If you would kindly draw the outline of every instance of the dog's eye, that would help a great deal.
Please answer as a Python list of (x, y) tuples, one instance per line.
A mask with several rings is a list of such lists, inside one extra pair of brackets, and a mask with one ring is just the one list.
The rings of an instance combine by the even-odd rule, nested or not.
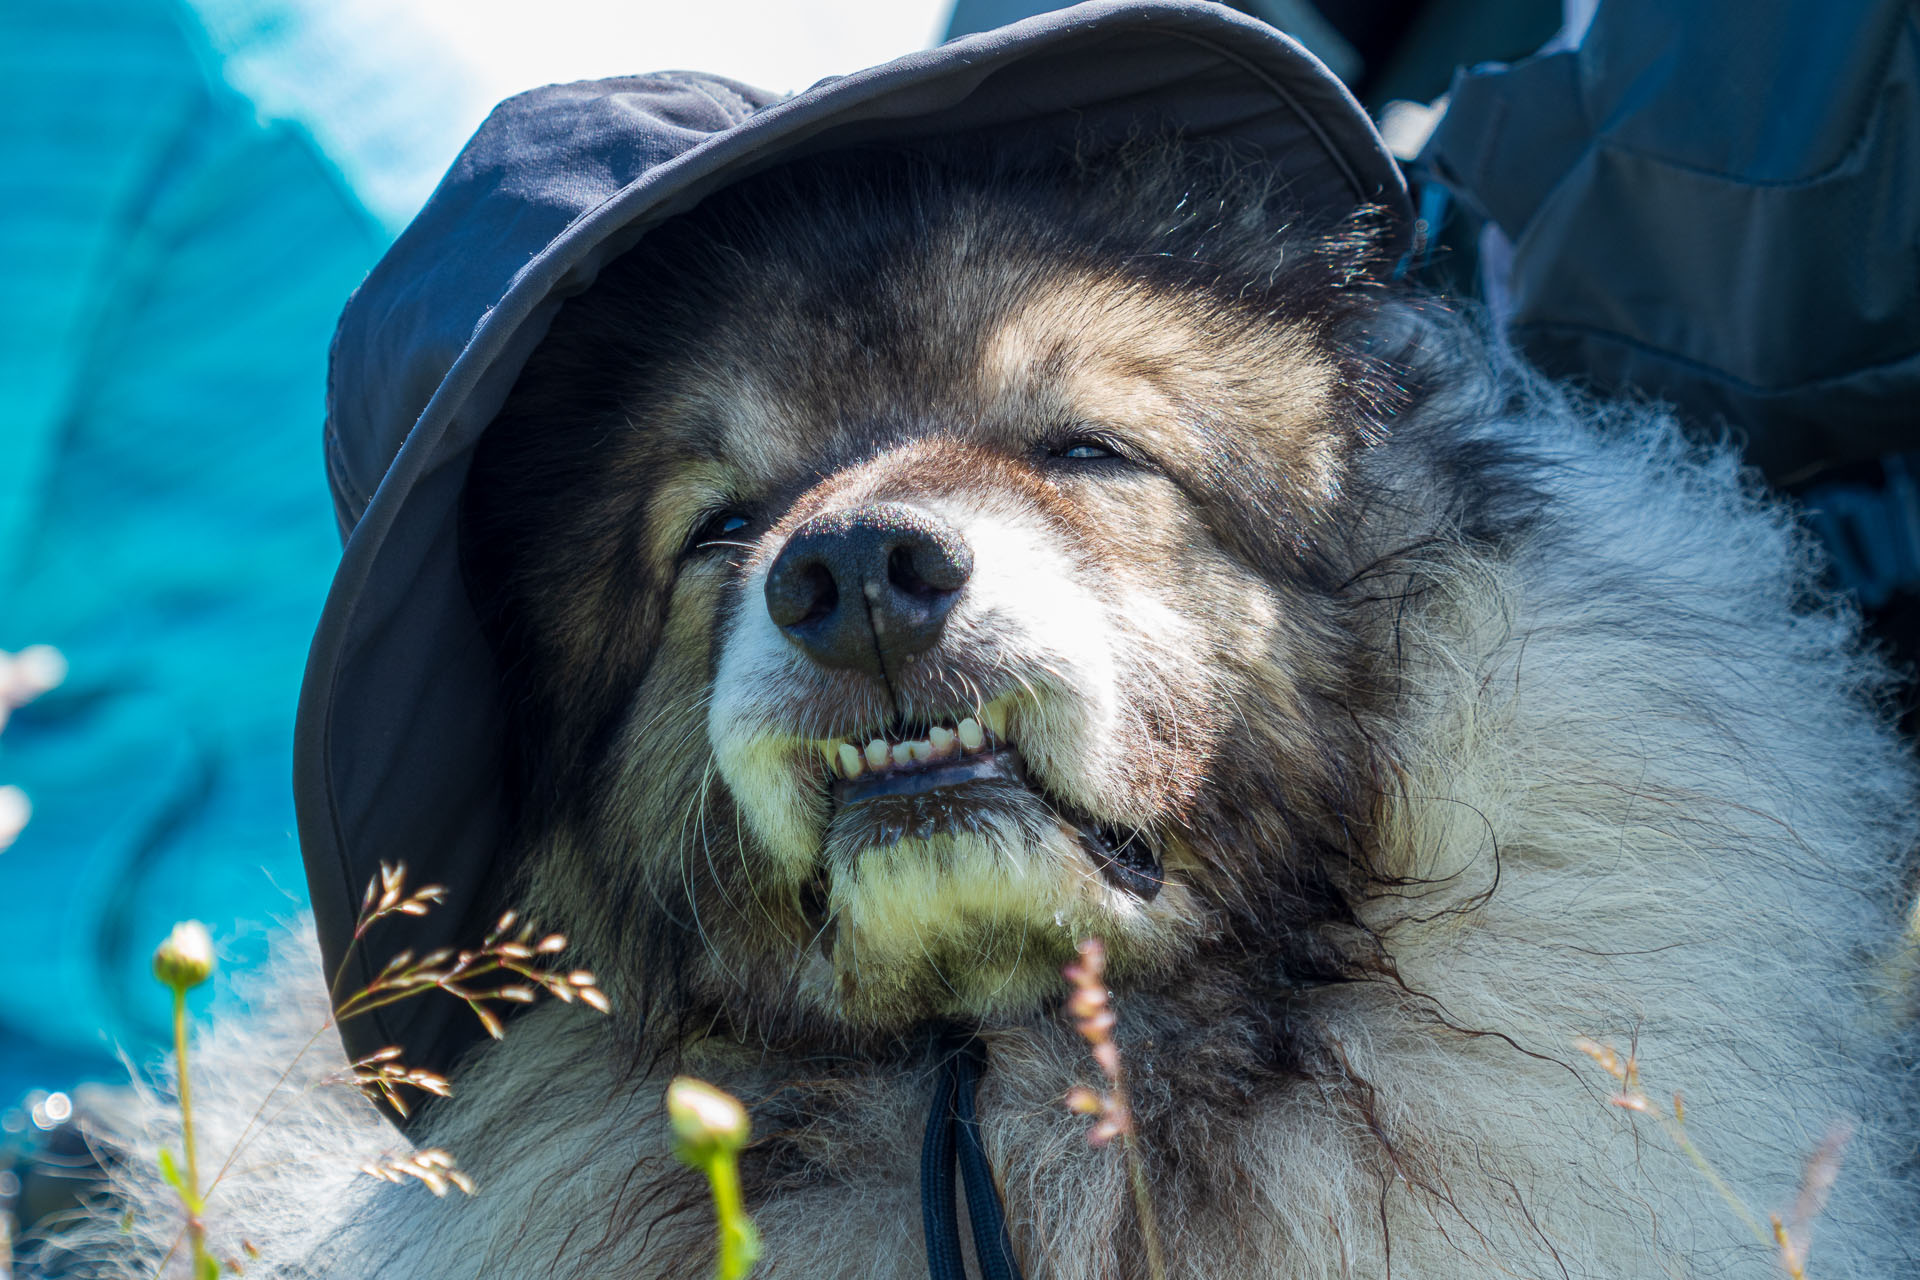
[(1055, 447), (1051, 452), (1056, 457), (1079, 460), (1114, 458), (1121, 456), (1118, 452), (1100, 440), (1088, 438), (1075, 438)]
[(688, 552), (701, 550), (711, 546), (724, 544), (726, 540), (751, 525), (751, 516), (738, 509), (726, 509), (713, 514), (698, 525), (688, 540), (687, 547)]

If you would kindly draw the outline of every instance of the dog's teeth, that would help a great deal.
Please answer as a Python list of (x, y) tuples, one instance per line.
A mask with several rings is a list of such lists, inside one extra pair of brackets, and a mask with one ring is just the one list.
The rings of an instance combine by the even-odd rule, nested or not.
[(956, 733), (940, 725), (929, 730), (928, 740), (934, 757), (945, 758), (955, 754)]
[(935, 750), (930, 740), (917, 740), (905, 744), (910, 750), (913, 760), (919, 763), (925, 763), (929, 762), (934, 758)]
[(913, 756), (910, 744), (903, 742), (894, 745), (891, 750), (891, 759), (895, 766), (903, 767), (911, 763)]
[(962, 747), (969, 752), (979, 750), (984, 744), (985, 738), (980, 725), (975, 719), (969, 717), (961, 721), (957, 728), (957, 737)]
[(864, 770), (864, 760), (861, 752), (850, 744), (842, 743), (837, 748), (839, 771), (848, 779), (858, 778)]
[(996, 739), (1004, 739), (1006, 735), (1006, 718), (1004, 702), (995, 702), (983, 708), (982, 715), (986, 728)]
[(886, 767), (890, 759), (889, 744), (883, 739), (875, 738), (866, 745), (864, 752), (866, 762), (873, 770), (880, 770)]

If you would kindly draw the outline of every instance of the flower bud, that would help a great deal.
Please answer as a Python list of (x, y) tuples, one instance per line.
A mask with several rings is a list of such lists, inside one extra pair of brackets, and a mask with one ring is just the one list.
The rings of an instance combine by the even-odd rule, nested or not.
[(683, 1076), (674, 1079), (667, 1090), (666, 1103), (681, 1158), (694, 1163), (701, 1163), (723, 1150), (736, 1152), (746, 1143), (751, 1128), (746, 1111), (734, 1097), (703, 1081)]
[(153, 963), (154, 973), (160, 981), (177, 992), (183, 992), (204, 983), (214, 970), (213, 946), (209, 932), (201, 922), (191, 920), (176, 924), (171, 933), (155, 952)]

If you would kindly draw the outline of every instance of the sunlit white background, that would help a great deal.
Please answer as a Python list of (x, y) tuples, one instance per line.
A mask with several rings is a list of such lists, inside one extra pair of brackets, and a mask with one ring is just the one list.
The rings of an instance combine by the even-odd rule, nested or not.
[(408, 0), (400, 5), (473, 70), (479, 84), (496, 98), (533, 84), (672, 68), (718, 72), (772, 90), (795, 91), (826, 75), (858, 69), (932, 43), (944, 27), (951, 0), (697, 0), (679, 3), (647, 0)]
[(395, 231), (407, 221), (493, 103), (540, 84), (673, 69), (715, 73), (777, 92), (799, 91), (824, 76), (854, 71), (935, 43), (945, 31), (951, 0), (190, 0), (231, 81), (264, 115), (298, 122), (309, 130), (370, 209)]

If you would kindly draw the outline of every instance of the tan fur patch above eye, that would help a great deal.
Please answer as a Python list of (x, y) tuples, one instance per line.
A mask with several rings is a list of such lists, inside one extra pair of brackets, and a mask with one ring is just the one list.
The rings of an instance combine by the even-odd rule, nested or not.
[(1226, 424), (1247, 433), (1265, 454), (1296, 473), (1310, 491), (1325, 492), (1337, 452), (1327, 429), (1337, 390), (1336, 368), (1307, 332), (1280, 321), (1263, 321), (1199, 299), (1158, 291), (1139, 283), (1083, 276), (1056, 281), (1027, 300), (984, 340), (980, 369), (989, 400), (1080, 421), (1107, 424), (1124, 431), (1164, 463), (1197, 467), (1218, 443), (1211, 433), (1196, 432), (1195, 423)]
[(670, 565), (680, 553), (696, 523), (706, 514), (729, 500), (734, 479), (729, 469), (715, 461), (700, 460), (683, 463), (663, 478), (646, 500), (644, 519), (648, 551), (657, 564)]
[(788, 398), (769, 388), (755, 372), (737, 366), (721, 388), (726, 401), (713, 407), (715, 415), (724, 425), (724, 454), (754, 486), (764, 488), (776, 484), (802, 462), (817, 455), (819, 441), (809, 430), (806, 413), (795, 413), (795, 406), (785, 402)]

